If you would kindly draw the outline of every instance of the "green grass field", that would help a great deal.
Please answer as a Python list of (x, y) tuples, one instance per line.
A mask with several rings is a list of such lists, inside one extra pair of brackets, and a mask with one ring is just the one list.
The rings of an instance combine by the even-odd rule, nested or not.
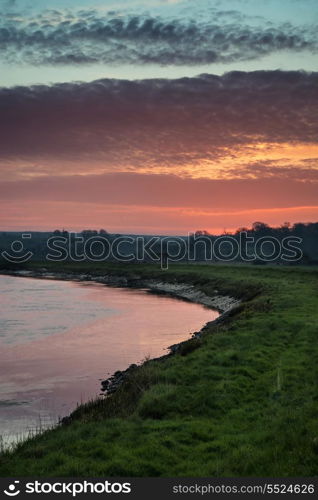
[(151, 361), (136, 370), (120, 389), (110, 398), (91, 403), (76, 410), (71, 423), (47, 432), (17, 446), (14, 452), (3, 453), (0, 457), (0, 476), (282, 476), (312, 476), (318, 473), (318, 268), (251, 266), (223, 266), (175, 265), (165, 272), (153, 266), (96, 266), (88, 265), (64, 265), (63, 270), (91, 271), (95, 273), (119, 272), (193, 283), (204, 292), (211, 293), (216, 289), (223, 293), (243, 298), (243, 307), (222, 325), (211, 327), (201, 340), (182, 352), (161, 362)]

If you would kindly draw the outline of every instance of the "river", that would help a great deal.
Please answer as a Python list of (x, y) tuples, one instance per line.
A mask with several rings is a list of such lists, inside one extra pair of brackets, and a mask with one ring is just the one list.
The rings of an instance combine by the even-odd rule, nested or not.
[(76, 282), (8, 276), (0, 276), (1, 303), (0, 318), (0, 436), (3, 446), (56, 423), (58, 419), (68, 414), (80, 403), (94, 398), (100, 394), (100, 382), (115, 371), (125, 369), (132, 363), (137, 363), (149, 356), (153, 358), (165, 354), (167, 346), (189, 338), (190, 333), (199, 330), (207, 322), (216, 318), (218, 313), (201, 305), (187, 302), (163, 295), (155, 295), (143, 290), (124, 288), (115, 288), (92, 282)]

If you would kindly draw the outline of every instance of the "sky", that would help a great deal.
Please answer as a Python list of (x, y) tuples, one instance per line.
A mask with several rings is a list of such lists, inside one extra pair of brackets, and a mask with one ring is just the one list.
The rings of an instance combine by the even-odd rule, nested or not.
[(0, 0), (1, 15), (0, 22), (0, 229), (5, 230), (101, 229), (117, 233), (182, 234), (201, 229), (218, 234), (260, 221), (276, 226), (288, 222), (318, 221), (318, 28), (318, 4), (316, 0), (195, 0), (103, 0)]

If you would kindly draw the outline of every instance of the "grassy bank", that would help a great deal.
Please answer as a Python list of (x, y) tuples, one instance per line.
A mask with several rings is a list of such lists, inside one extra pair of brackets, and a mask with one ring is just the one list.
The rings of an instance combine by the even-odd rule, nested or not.
[(238, 476), (305, 476), (318, 475), (318, 268), (250, 266), (172, 266), (166, 273), (153, 266), (126, 266), (122, 267), (63, 264), (63, 269), (52, 263), (51, 269), (73, 272), (109, 273), (158, 278), (191, 283), (207, 294), (218, 292), (244, 299), (239, 311), (223, 324), (211, 326), (207, 334), (176, 355), (159, 362), (151, 361), (134, 371), (121, 388), (110, 398), (81, 407), (75, 412), (69, 425), (64, 425), (19, 445), (15, 451), (0, 455), (0, 475), (78, 476)]

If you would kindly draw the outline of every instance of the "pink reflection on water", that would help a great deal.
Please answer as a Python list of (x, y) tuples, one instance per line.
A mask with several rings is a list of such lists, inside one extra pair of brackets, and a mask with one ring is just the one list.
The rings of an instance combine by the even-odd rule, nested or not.
[[(7, 292), (6, 307), (1, 313), (1, 325), (5, 324), (4, 337), (0, 336), (0, 415), (1, 433), (23, 433), (26, 427), (36, 426), (39, 419), (53, 421), (69, 413), (78, 403), (86, 401), (98, 395), (100, 391), (100, 380), (119, 369), (125, 369), (129, 364), (139, 362), (147, 356), (156, 357), (165, 353), (168, 346), (189, 337), (190, 333), (199, 329), (207, 322), (216, 318), (218, 313), (196, 304), (189, 303), (166, 296), (150, 294), (145, 291), (107, 287), (99, 284), (56, 281), (26, 278), (0, 277), (1, 284)], [(18, 322), (11, 321), (13, 317), (19, 318)]]

